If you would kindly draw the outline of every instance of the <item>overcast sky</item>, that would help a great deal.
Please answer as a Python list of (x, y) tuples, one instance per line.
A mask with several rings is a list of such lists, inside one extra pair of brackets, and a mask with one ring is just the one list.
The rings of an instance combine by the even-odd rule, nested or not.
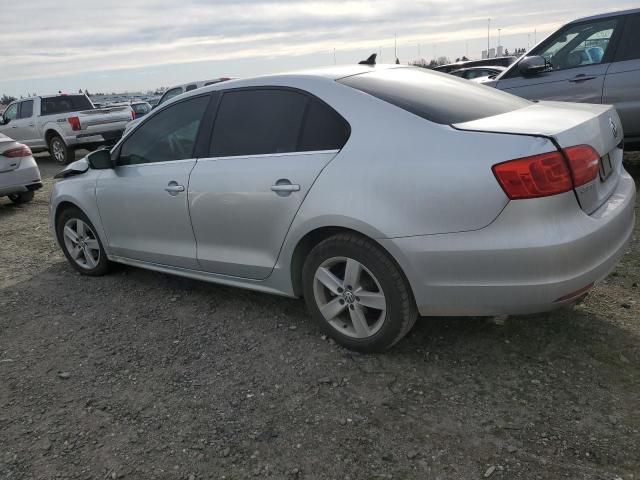
[(478, 57), (487, 44), (487, 18), (491, 16), (491, 47), (496, 46), (500, 27), (503, 45), (510, 50), (538, 41), (562, 24), (579, 17), (601, 12), (637, 7), (639, 1), (595, 0), (411, 0), (330, 1), (270, 0), (59, 0), (0, 0), (3, 22), (0, 31), (0, 92), (17, 96), (35, 92), (39, 94), (86, 89), (90, 91), (127, 91), (147, 90), (188, 81), (225, 76), (241, 77), (331, 64), (336, 63), (352, 63), (374, 52), (382, 53), (382, 62), (394, 62), (394, 36), (397, 32), (398, 55), (402, 63), (421, 57), (428, 59), (443, 55), (453, 58), (464, 55)]

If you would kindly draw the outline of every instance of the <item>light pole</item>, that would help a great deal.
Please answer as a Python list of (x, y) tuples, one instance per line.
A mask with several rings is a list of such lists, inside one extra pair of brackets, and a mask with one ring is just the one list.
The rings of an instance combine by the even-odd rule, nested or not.
[(490, 22), (491, 20), (492, 19), (488, 18), (487, 37), (487, 57), (489, 57), (490, 41)]
[(498, 45), (496, 46), (500, 47), (501, 45), (500, 41), (501, 37), (501, 28), (498, 28)]

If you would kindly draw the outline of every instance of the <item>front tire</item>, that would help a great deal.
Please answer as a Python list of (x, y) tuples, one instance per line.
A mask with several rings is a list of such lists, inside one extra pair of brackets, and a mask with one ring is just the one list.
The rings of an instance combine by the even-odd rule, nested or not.
[(56, 232), (58, 240), (69, 263), (82, 275), (99, 276), (106, 274), (110, 268), (110, 264), (95, 228), (83, 212), (76, 208), (66, 208), (59, 216), (56, 223)]
[(353, 350), (365, 352), (379, 352), (389, 349), (410, 331), (418, 316), (414, 298), (407, 281), (399, 268), (389, 255), (375, 243), (357, 234), (344, 233), (333, 236), (321, 242), (312, 249), (305, 262), (302, 274), (304, 296), (309, 310), (324, 331), (341, 345)]
[(29, 192), (24, 192), (13, 194), (8, 195), (9, 199), (15, 204), (22, 204), (30, 202), (34, 199), (34, 192), (32, 191), (27, 191)]
[(49, 151), (52, 158), (58, 163), (62, 165), (66, 165), (67, 164), (75, 159), (75, 151), (67, 146), (61, 137), (57, 135), (53, 135), (49, 141)]

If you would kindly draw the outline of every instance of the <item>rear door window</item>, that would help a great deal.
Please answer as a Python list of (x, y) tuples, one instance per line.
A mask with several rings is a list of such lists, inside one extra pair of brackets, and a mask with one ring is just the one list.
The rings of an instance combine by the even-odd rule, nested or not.
[(33, 100), (26, 100), (19, 103), (19, 109), (18, 118), (31, 118), (33, 115)]
[(232, 90), (223, 94), (213, 131), (210, 153), (214, 157), (262, 155), (308, 151), (316, 151), (341, 149), (349, 137), (350, 128), (347, 122), (330, 107), (315, 97), (298, 91), (280, 89)]
[(213, 157), (257, 155), (295, 152), (307, 101), (307, 96), (293, 91), (273, 89), (259, 89), (257, 90), (242, 90), (226, 92), (222, 97), (213, 131), (211, 151)]
[(616, 52), (615, 61), (624, 61), (640, 59), (640, 15), (634, 15), (627, 18), (622, 36)]
[(330, 107), (316, 98), (312, 98), (309, 102), (297, 150), (300, 151), (311, 151), (338, 150), (342, 148), (348, 139), (350, 134), (350, 126), (341, 116)]
[(435, 72), (422, 68), (401, 67), (375, 71), (343, 78), (337, 81), (343, 84), (359, 90), (428, 120), (440, 124), (455, 124), (506, 113), (529, 106), (532, 102), (496, 89), (490, 88), (449, 75)]

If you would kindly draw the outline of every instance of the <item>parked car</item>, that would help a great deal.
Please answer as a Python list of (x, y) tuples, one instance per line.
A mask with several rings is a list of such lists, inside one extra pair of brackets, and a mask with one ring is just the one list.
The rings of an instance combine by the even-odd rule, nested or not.
[(135, 118), (140, 118), (151, 112), (152, 106), (148, 102), (144, 101), (136, 101), (131, 103), (131, 107), (135, 114)]
[(212, 85), (221, 82), (229, 80), (229, 78), (225, 77), (200, 81), (196, 81), (174, 86), (167, 90), (165, 92), (157, 102), (156, 106), (158, 106), (174, 97), (186, 92), (187, 92), (206, 86)]
[(410, 330), (418, 315), (503, 315), (546, 311), (577, 301), (611, 270), (623, 254), (634, 230), (635, 185), (622, 166), (621, 129), (618, 113), (610, 106), (530, 101), (451, 76), (411, 67), (358, 65), (301, 73), (267, 76), (212, 85), (168, 101), (149, 115), (111, 151), (98, 150), (60, 173), (51, 195), (50, 220), (56, 239), (73, 267), (85, 275), (103, 275), (112, 261), (197, 279), (290, 296), (302, 296), (322, 329), (348, 348), (370, 351), (388, 349)]
[(496, 66), (477, 66), (451, 71), (451, 75), (457, 76), (464, 79), (471, 80), (481, 83), (494, 78), (506, 70), (506, 67)]
[(17, 142), (3, 134), (0, 133), (0, 197), (6, 196), (14, 203), (19, 204), (31, 201), (34, 197), (34, 192), (42, 187), (41, 176), (37, 165), (28, 146)]
[(516, 61), (517, 57), (513, 56), (504, 56), (500, 57), (496, 57), (487, 59), (463, 61), (450, 64), (442, 65), (433, 68), (433, 70), (439, 71), (445, 73), (449, 73), (453, 71), (476, 66), (499, 66), (508, 67)]
[(128, 105), (124, 106), (96, 109), (85, 94), (69, 95), (37, 96), (15, 101), (10, 104), (0, 118), (0, 133), (9, 134), (15, 139), (25, 144), (34, 152), (48, 150), (57, 162), (65, 164), (74, 159), (74, 151), (78, 148), (90, 148), (110, 142), (114, 143), (121, 137), (127, 122), (134, 118), (133, 111)]
[(576, 102), (614, 104), (622, 121), (627, 147), (639, 148), (640, 144), (640, 8), (578, 19), (564, 26), (537, 45), (524, 57), (514, 64), (492, 82), (484, 83), (513, 94), (530, 99), (559, 100)]

